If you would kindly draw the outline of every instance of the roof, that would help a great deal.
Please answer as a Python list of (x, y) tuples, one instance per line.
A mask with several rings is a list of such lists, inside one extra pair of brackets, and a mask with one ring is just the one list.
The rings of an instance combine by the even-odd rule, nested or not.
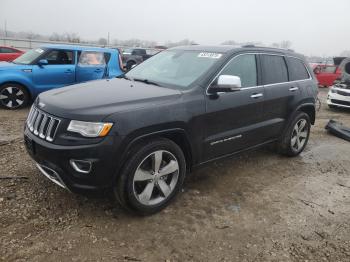
[(210, 52), (227, 53), (231, 53), (235, 51), (250, 51), (255, 52), (253, 51), (261, 52), (265, 51), (266, 52), (270, 52), (281, 53), (289, 55), (298, 56), (303, 56), (294, 52), (293, 50), (277, 48), (267, 47), (262, 47), (251, 45), (242, 46), (236, 45), (238, 46), (232, 45), (215, 45), (211, 46), (201, 45), (191, 45), (187, 46), (182, 46), (171, 48), (171, 50), (180, 50), (197, 51)]
[(68, 50), (66, 49), (77, 51), (83, 50), (96, 51), (107, 51), (111, 52), (112, 51), (116, 51), (116, 49), (105, 48), (101, 47), (87, 46), (77, 45), (73, 45), (55, 44), (45, 44), (41, 46), (47, 48), (49, 48), (61, 49)]

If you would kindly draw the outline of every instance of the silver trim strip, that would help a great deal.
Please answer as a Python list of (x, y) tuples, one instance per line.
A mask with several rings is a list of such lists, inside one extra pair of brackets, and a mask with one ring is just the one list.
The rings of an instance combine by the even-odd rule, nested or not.
[[(74, 170), (81, 173), (87, 174), (91, 172), (92, 167), (92, 163), (90, 161), (78, 160), (72, 159), (69, 161)], [(75, 162), (77, 161), (82, 162), (89, 163), (89, 170), (86, 171), (79, 168)]]
[[(54, 183), (63, 188), (69, 191), (70, 191), (66, 185), (64, 183), (56, 171), (52, 170), (53, 169), (46, 167), (48, 166), (43, 166), (37, 163), (36, 164), (36, 165), (43, 175), (45, 176)], [(56, 178), (54, 178), (45, 171), (44, 168), (48, 169), (55, 174)]]

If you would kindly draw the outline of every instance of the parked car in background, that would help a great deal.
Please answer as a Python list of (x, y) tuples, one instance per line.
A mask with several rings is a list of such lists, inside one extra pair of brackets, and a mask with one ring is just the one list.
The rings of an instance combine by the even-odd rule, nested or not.
[(342, 73), (341, 68), (339, 67), (341, 63), (345, 58), (346, 57), (335, 57), (334, 59), (333, 57), (334, 64), (313, 64), (313, 70), (319, 83), (320, 88), (321, 87), (327, 87), (332, 86), (335, 80), (339, 79)]
[(339, 67), (342, 72), (341, 77), (337, 80), (335, 81), (334, 85), (332, 85), (328, 94), (327, 101), (328, 106), (331, 108), (341, 107), (342, 108), (350, 108), (350, 58), (344, 58), (339, 66)]
[(23, 54), (24, 52), (24, 51), (11, 47), (4, 46), (0, 46), (0, 61), (12, 61)]
[(209, 46), (196, 45), (169, 49), (154, 56), (118, 78), (87, 83), (43, 93), (35, 101), (28, 116), (24, 133), (26, 149), (43, 174), (59, 186), (78, 192), (88, 189), (113, 189), (115, 196), (125, 208), (141, 214), (152, 214), (167, 206), (181, 189), (186, 175), (192, 168), (217, 159), (274, 142), (280, 153), (289, 156), (298, 156), (307, 145), (311, 127), (315, 120), (315, 103), (318, 91), (316, 80), (304, 57), (294, 52), (278, 49), (253, 47)]
[(319, 64), (321, 65), (317, 65), (314, 69), (314, 73), (318, 81), (318, 85), (321, 87), (328, 87), (333, 85), (334, 81), (340, 77), (341, 73), (340, 69), (335, 65), (329, 65)]
[(129, 70), (134, 66), (140, 63), (141, 63), (149, 58), (159, 52), (160, 51), (155, 50), (138, 48), (133, 48), (135, 49), (124, 49), (122, 55), (122, 59), (124, 68), (127, 70)]
[(12, 62), (5, 63), (0, 63), (0, 106), (10, 109), (17, 109), (25, 106), (39, 94), (48, 90), (78, 83), (92, 80), (115, 77), (123, 73), (121, 69), (121, 59), (118, 50), (114, 49), (98, 48), (94, 47), (62, 45), (46, 45), (27, 52)]

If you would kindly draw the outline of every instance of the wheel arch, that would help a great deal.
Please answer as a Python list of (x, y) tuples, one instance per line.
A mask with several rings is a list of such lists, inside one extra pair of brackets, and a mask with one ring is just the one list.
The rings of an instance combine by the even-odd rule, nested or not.
[(0, 85), (1, 86), (9, 84), (14, 84), (22, 86), (27, 92), (29, 96), (29, 98), (30, 102), (33, 98), (33, 95), (30, 89), (27, 85), (19, 81), (4, 81), (6, 82), (2, 82)]
[(312, 126), (313, 125), (315, 124), (316, 114), (316, 112), (315, 105), (310, 103), (306, 103), (308, 104), (303, 104), (299, 106), (296, 110), (296, 111), (300, 111), (305, 113), (309, 115)]
[(188, 136), (185, 130), (180, 128), (173, 128), (175, 129), (170, 129), (159, 131), (154, 132), (138, 136), (132, 139), (128, 144), (123, 152), (121, 160), (121, 164), (118, 169), (118, 173), (123, 167), (126, 161), (132, 152), (135, 147), (140, 146), (145, 143), (151, 139), (162, 138), (168, 139), (174, 142), (180, 147), (184, 154), (186, 161), (187, 170), (190, 171), (193, 163), (193, 149)]

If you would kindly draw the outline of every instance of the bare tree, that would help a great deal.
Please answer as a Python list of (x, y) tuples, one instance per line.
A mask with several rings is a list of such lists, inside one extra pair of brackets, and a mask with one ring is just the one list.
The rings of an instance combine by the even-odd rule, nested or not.
[(105, 38), (99, 38), (98, 43), (100, 45), (106, 46), (108, 43), (107, 39)]

